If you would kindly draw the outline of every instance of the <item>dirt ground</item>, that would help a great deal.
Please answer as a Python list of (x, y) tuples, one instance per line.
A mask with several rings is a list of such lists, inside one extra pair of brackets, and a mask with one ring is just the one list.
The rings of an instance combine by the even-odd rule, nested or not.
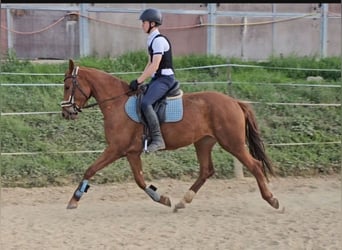
[[(66, 206), (76, 186), (23, 189), (19, 188), (2, 188), (1, 193), (1, 241), (0, 249), (6, 250), (15, 249), (45, 250), (52, 249), (181, 249), (260, 249), (264, 250), (341, 249), (341, 177), (335, 176), (308, 178), (282, 178), (272, 179), (269, 187), (285, 209), (275, 210), (262, 200), (254, 178), (223, 180), (209, 179), (196, 196), (192, 203), (175, 214), (172, 209), (154, 202), (132, 182), (123, 184), (107, 185), (91, 185), (90, 189), (82, 198), (77, 209), (67, 211)], [(193, 182), (167, 179), (150, 182), (158, 187), (159, 193), (169, 195), (173, 203), (177, 203)]]

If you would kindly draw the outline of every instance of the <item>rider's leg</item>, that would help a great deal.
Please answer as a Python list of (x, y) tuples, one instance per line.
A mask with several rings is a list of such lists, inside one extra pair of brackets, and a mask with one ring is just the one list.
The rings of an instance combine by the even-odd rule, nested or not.
[(174, 80), (174, 76), (161, 76), (163, 77), (154, 78), (149, 84), (147, 91), (143, 97), (141, 105), (142, 111), (147, 121), (147, 123), (151, 133), (152, 141), (147, 148), (147, 152), (153, 152), (165, 148), (165, 144), (162, 136), (159, 121), (157, 115), (154, 110), (152, 105), (158, 100), (165, 95), (168, 90), (173, 86)]
[(151, 133), (152, 141), (148, 146), (147, 148), (147, 152), (153, 152), (161, 149), (165, 149), (165, 144), (161, 133), (159, 121), (157, 115), (154, 110), (152, 106), (153, 105), (148, 105), (142, 110), (146, 119)]

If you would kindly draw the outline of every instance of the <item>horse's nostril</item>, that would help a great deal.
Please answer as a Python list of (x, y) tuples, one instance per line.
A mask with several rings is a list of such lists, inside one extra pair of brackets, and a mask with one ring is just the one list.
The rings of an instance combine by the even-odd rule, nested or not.
[(62, 111), (62, 117), (66, 119), (70, 118), (69, 117), (69, 114), (65, 111)]

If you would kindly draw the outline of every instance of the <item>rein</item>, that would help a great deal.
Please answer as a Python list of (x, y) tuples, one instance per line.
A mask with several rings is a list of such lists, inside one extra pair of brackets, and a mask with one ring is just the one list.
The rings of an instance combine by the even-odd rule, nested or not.
[(91, 104), (89, 104), (83, 107), (83, 109), (85, 109), (93, 107), (109, 101), (114, 100), (130, 93), (134, 91), (130, 90), (128, 91), (127, 91), (120, 95), (106, 99), (102, 101), (93, 103)]

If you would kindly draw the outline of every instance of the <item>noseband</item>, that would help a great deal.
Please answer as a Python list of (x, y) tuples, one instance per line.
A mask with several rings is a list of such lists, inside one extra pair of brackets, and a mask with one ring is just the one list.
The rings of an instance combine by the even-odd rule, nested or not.
[(74, 68), (71, 75), (64, 78), (64, 83), (67, 79), (72, 78), (72, 86), (71, 95), (70, 95), (68, 100), (66, 101), (62, 101), (60, 104), (62, 108), (64, 107), (66, 108), (71, 107), (74, 109), (74, 113), (77, 114), (77, 112), (82, 112), (81, 107), (78, 106), (75, 102), (75, 90), (78, 89), (83, 95), (86, 99), (87, 101), (89, 98), (82, 89), (77, 80), (77, 78), (79, 67), (77, 66), (78, 67)]

